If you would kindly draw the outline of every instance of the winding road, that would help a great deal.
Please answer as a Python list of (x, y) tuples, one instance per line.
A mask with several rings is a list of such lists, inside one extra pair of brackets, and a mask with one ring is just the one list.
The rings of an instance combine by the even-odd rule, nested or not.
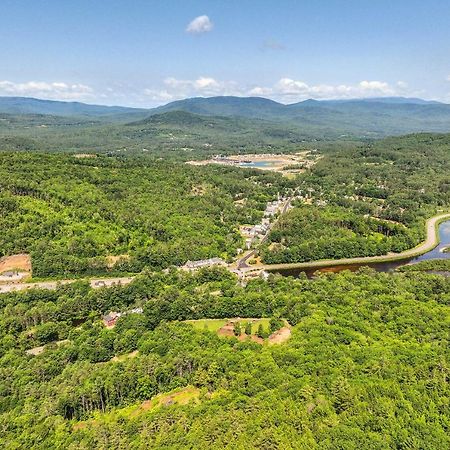
[(431, 250), (439, 244), (439, 238), (437, 230), (437, 226), (443, 221), (450, 220), (450, 213), (445, 213), (432, 217), (426, 221), (426, 239), (419, 245), (411, 249), (398, 253), (392, 253), (385, 255), (366, 257), (362, 257), (338, 259), (332, 259), (308, 262), (300, 263), (274, 264), (259, 265), (254, 269), (267, 270), (275, 270), (301, 268), (317, 268), (335, 265), (341, 265), (360, 264), (378, 262), (397, 261), (421, 255)]
[[(394, 253), (379, 256), (324, 260), (301, 263), (280, 264), (248, 266), (246, 261), (255, 254), (256, 250), (252, 251), (236, 262), (238, 269), (247, 272), (251, 272), (257, 270), (276, 270), (296, 268), (318, 268), (326, 266), (338, 265), (359, 264), (401, 260), (420, 255), (433, 249), (439, 242), (439, 237), (437, 231), (437, 226), (443, 221), (450, 220), (450, 212), (432, 217), (426, 221), (426, 239), (418, 246), (400, 253)], [(16, 291), (21, 291), (36, 288), (54, 290), (61, 285), (73, 283), (78, 280), (73, 279), (67, 280), (24, 283), (16, 283), (0, 284), (0, 294)], [(112, 278), (90, 279), (90, 284), (93, 289), (129, 284), (135, 277)], [(283, 207), (283, 213), (287, 210), (291, 200), (290, 198)]]

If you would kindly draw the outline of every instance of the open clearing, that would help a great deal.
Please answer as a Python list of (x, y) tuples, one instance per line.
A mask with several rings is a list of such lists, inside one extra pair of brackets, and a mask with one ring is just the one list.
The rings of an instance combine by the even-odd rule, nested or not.
[(289, 339), (291, 335), (291, 331), (289, 327), (283, 327), (271, 335), (268, 340), (269, 340), (269, 344), (280, 344), (285, 342)]
[(115, 256), (108, 256), (106, 257), (107, 265), (108, 268), (113, 268), (117, 263), (121, 262), (125, 262), (129, 260), (131, 255), (125, 254), (121, 255)]
[[(188, 385), (187, 387), (175, 390), (168, 393), (162, 393), (157, 395), (151, 399), (145, 401), (140, 404), (127, 407), (120, 410), (119, 414), (124, 417), (136, 417), (145, 412), (152, 409), (174, 405), (186, 405), (191, 403), (195, 405), (200, 404), (200, 389)], [(98, 425), (101, 417), (107, 417), (112, 413), (98, 413), (96, 418), (84, 421), (77, 422), (73, 426), (74, 431)]]
[(24, 279), (31, 275), (32, 268), (31, 263), (31, 259), (30, 255), (26, 254), (17, 254), (0, 258), (0, 282), (10, 282), (19, 281)]
[(210, 159), (199, 161), (188, 161), (187, 163), (193, 165), (199, 165), (216, 164), (246, 168), (274, 171), (280, 172), (284, 175), (289, 176), (304, 172), (304, 170), (315, 164), (320, 157), (314, 152), (306, 151), (290, 154), (257, 154), (229, 155), (225, 156), (217, 155)]
[(16, 254), (18, 255), (13, 255), (0, 258), (0, 274), (1, 274), (7, 271), (12, 271), (31, 272), (31, 260), (30, 255), (26, 254)]
[(143, 411), (154, 408), (164, 406), (169, 406), (174, 404), (181, 405), (185, 405), (191, 402), (195, 403), (199, 403), (200, 390), (192, 386), (188, 386), (180, 390), (172, 391), (171, 393), (159, 394), (150, 400), (144, 402), (130, 415), (134, 416), (137, 415)]
[[(270, 319), (266, 318), (233, 318), (231, 319), (210, 319), (188, 320), (184, 322), (191, 324), (196, 330), (206, 330), (217, 333), (219, 336), (228, 337), (235, 337), (242, 341), (250, 339), (261, 344), (266, 341), (256, 334), (260, 325), (262, 325), (264, 332), (268, 334), (270, 329)], [(280, 344), (287, 341), (290, 337), (291, 333), (290, 327), (285, 320), (285, 326), (273, 333), (266, 339), (269, 344)], [(239, 322), (241, 327), (241, 336), (235, 336), (234, 331), (234, 326), (236, 322)], [(244, 331), (247, 323), (251, 323), (252, 335), (246, 335)]]
[(184, 321), (193, 325), (195, 329), (200, 330), (206, 330), (210, 331), (217, 332), (227, 324), (236, 322), (240, 322), (242, 330), (244, 329), (246, 324), (251, 321), (252, 325), (252, 328), (255, 332), (261, 323), (265, 332), (269, 331), (269, 323), (270, 319), (266, 318), (233, 318), (231, 319), (210, 319), (188, 320)]
[(128, 359), (131, 359), (137, 357), (139, 353), (138, 350), (136, 350), (127, 354), (126, 354), (115, 356), (111, 359), (111, 361), (116, 362), (122, 362)]

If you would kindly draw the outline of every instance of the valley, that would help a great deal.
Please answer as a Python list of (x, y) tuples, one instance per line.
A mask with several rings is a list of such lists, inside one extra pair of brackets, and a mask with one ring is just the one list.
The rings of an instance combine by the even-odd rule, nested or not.
[(315, 1), (108, 1), (1, 1), (0, 69), (0, 450), (450, 450), (450, 2), (442, 0)]
[[(343, 448), (361, 440), (361, 427), (354, 422), (363, 420), (371, 441), (383, 438), (371, 424), (373, 414), (363, 413), (387, 401), (415, 440), (414, 423), (425, 414), (436, 445), (444, 448), (449, 439), (431, 402), (442, 400), (428, 385), (445, 392), (449, 388), (442, 374), (447, 351), (449, 281), (447, 247), (450, 200), (450, 134), (421, 133), (383, 139), (316, 138), (282, 133), (268, 140), (260, 132), (270, 126), (255, 119), (197, 117), (197, 113), (163, 112), (127, 122), (136, 112), (121, 111), (115, 123), (105, 117), (73, 125), (71, 115), (52, 119), (47, 127), (38, 127), (31, 144), (20, 121), (5, 127), (13, 135), (0, 152), (0, 388), (0, 420), (8, 446), (50, 448), (55, 444), (65, 448), (125, 447), (152, 429), (145, 439), (150, 448), (205, 447), (213, 440), (220, 448), (261, 437), (260, 419), (272, 437), (281, 421), (305, 448), (326, 448), (326, 441), (342, 442), (342, 433), (351, 430)], [(383, 418), (384, 431), (399, 449), (404, 437), (395, 431), (396, 418)], [(125, 136), (130, 137), (127, 150), (113, 146)], [(297, 416), (293, 425), (286, 424), (286, 411)], [(289, 438), (282, 434), (280, 447), (289, 448)], [(324, 419), (331, 424), (325, 434), (321, 430)], [(240, 438), (233, 437), (233, 430), (241, 426)], [(230, 141), (229, 128), (238, 134)], [(250, 128), (247, 141), (239, 139)], [(397, 393), (385, 394), (390, 385)]]

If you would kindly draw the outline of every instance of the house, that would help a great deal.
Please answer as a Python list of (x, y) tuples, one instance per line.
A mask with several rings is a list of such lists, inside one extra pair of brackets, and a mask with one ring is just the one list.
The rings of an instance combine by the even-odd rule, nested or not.
[(245, 246), (248, 251), (251, 247), (253, 242), (253, 238), (247, 238), (245, 241)]
[(143, 308), (139, 307), (121, 313), (119, 312), (114, 312), (112, 311), (103, 317), (103, 322), (106, 327), (111, 327), (115, 326), (116, 323), (119, 318), (126, 315), (131, 314), (142, 314), (143, 312)]
[(121, 316), (122, 314), (118, 312), (111, 312), (109, 313), (103, 317), (103, 322), (106, 327), (114, 327), (117, 321)]
[(187, 261), (182, 267), (182, 269), (187, 270), (194, 270), (202, 268), (217, 266), (224, 266), (227, 264), (221, 258), (215, 257), (214, 258), (204, 259), (206, 260), (191, 261)]

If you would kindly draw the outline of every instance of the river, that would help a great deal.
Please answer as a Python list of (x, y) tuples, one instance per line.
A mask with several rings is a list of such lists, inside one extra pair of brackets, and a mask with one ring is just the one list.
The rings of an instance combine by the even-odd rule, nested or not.
[(310, 279), (316, 271), (323, 272), (331, 272), (336, 273), (345, 270), (355, 271), (362, 267), (370, 267), (380, 272), (390, 272), (403, 265), (433, 259), (450, 259), (450, 253), (441, 252), (444, 248), (450, 246), (450, 221), (445, 221), (439, 225), (439, 244), (433, 249), (419, 256), (408, 258), (402, 260), (381, 262), (350, 264), (335, 264), (318, 268), (300, 268), (278, 269), (272, 271), (285, 276), (291, 276), (298, 277), (301, 273), (305, 273)]

